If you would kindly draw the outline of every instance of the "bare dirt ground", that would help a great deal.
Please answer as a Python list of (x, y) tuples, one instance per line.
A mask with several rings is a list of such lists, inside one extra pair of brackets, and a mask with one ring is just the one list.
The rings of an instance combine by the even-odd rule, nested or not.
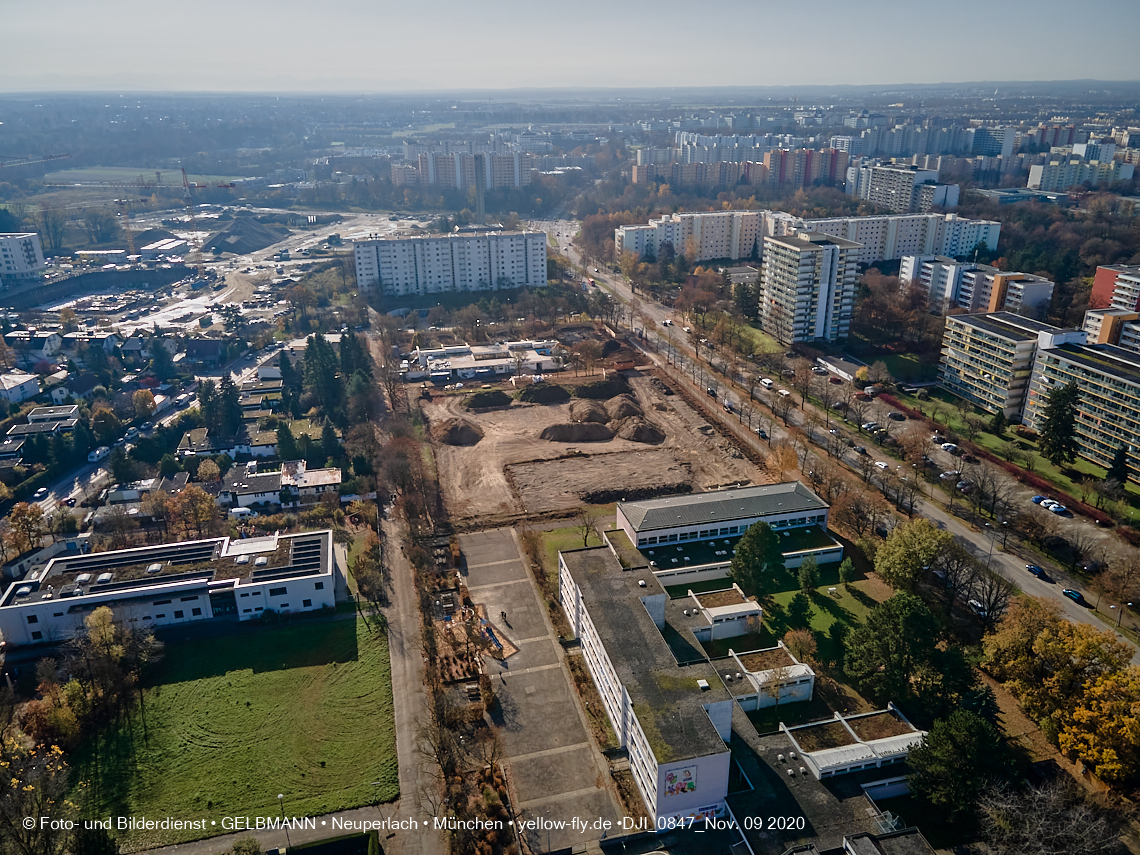
[[(705, 420), (676, 395), (666, 396), (651, 385), (651, 376), (632, 371), (632, 388), (646, 416), (666, 433), (666, 441), (656, 446), (616, 438), (599, 443), (566, 443), (541, 440), (537, 436), (548, 425), (570, 422), (569, 404), (537, 405), (516, 403), (507, 409), (473, 413), (463, 408), (464, 395), (433, 395), (431, 401), (421, 399), (420, 404), (429, 423), (460, 417), (478, 426), (485, 437), (474, 446), (462, 447), (433, 442), (446, 506), (454, 522), (490, 516), (505, 516), (571, 508), (581, 503), (580, 494), (591, 490), (620, 489), (684, 481), (678, 475), (688, 471), (687, 481), (695, 492), (729, 484), (765, 483), (767, 479), (735, 446), (711, 430)], [(566, 386), (587, 379), (564, 375), (558, 380)], [(520, 489), (513, 488), (507, 475), (508, 466)], [(515, 390), (507, 383), (502, 386), (509, 394)]]

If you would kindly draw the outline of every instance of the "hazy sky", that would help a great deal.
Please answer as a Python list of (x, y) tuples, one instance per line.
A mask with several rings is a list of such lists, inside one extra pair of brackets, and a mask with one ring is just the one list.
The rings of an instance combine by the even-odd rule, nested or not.
[(1140, 0), (910, 0), (806, 0), (719, 0), (715, 2), (580, 0), (565, 3), (480, 0), (326, 0), (317, 3), (294, 0), (53, 0), (8, 4), (0, 13), (0, 91), (105, 89), (147, 91), (384, 91), (482, 88), (788, 85), (996, 80), (1140, 80), (1140, 52), (1136, 48)]

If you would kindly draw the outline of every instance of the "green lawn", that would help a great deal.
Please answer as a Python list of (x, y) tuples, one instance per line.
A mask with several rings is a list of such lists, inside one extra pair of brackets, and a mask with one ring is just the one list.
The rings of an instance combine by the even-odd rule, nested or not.
[(304, 624), (170, 646), (144, 694), (144, 704), (130, 719), (109, 727), (81, 747), (72, 758), (75, 796), (85, 817), (126, 816), (207, 820), (207, 831), (129, 832), (119, 839), (129, 849), (142, 849), (223, 833), (222, 816), (276, 816), (282, 811), (276, 795), (283, 793), (285, 814), (306, 817), (394, 799), (399, 795), (389, 654), (386, 635), (373, 635), (362, 621), (339, 620)]
[[(986, 430), (980, 431), (974, 438), (973, 442), (1004, 460), (1004, 446), (1009, 442), (1016, 444), (1023, 453), (1033, 452), (1037, 453), (1033, 474), (1050, 481), (1058, 489), (1080, 498), (1082, 488), (1078, 481), (1087, 476), (1099, 481), (1106, 477), (1108, 471), (1080, 457), (1070, 466), (1064, 468), (1075, 473), (1075, 478), (1041, 456), (1037, 442), (1017, 437), (1010, 428), (999, 437)], [(938, 420), (955, 432), (965, 434), (964, 418), (956, 406), (959, 399), (942, 389), (930, 389), (931, 401), (920, 401), (915, 396), (895, 391), (891, 394), (909, 407), (931, 415), (934, 402), (942, 402)], [(1130, 482), (1127, 486), (1128, 500), (1134, 507), (1140, 507), (1140, 487)], [(992, 415), (972, 406), (966, 413), (980, 416), (988, 421)]]
[[(90, 166), (51, 172), (45, 176), (45, 181), (50, 184), (71, 183), (136, 182), (141, 174), (145, 182), (156, 182), (155, 168)], [(234, 180), (234, 176), (204, 175), (188, 174), (187, 178), (192, 183), (211, 185), (219, 183), (227, 183)], [(182, 177), (180, 170), (159, 169), (162, 175), (162, 182), (165, 187), (181, 189)]]
[(919, 382), (936, 379), (938, 370), (938, 360), (914, 354), (908, 354), (904, 353), (878, 357), (868, 361), (872, 362), (881, 360), (885, 363), (892, 377), (898, 382)]

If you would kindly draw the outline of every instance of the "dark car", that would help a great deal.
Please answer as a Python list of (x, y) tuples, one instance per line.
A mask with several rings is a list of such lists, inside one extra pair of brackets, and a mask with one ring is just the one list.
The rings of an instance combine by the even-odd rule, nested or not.
[(856, 453), (861, 455), (865, 455), (867, 453), (864, 447), (860, 446), (854, 446), (852, 450)]
[(1048, 582), (1049, 578), (1045, 570), (1039, 566), (1032, 564), (1028, 564), (1024, 566), (1027, 571), (1039, 579)]
[(708, 387), (706, 390), (706, 394), (710, 397), (717, 397), (716, 389), (712, 387)]
[(1085, 601), (1083, 595), (1078, 590), (1067, 588), (1062, 591), (1063, 595), (1077, 603), (1084, 605)]
[(888, 412), (888, 418), (892, 420), (899, 421), (904, 421), (908, 418), (904, 414), (897, 412)]

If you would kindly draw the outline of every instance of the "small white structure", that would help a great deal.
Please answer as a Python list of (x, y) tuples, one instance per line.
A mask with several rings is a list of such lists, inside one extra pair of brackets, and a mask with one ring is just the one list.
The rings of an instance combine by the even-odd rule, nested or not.
[(888, 703), (887, 709), (866, 713), (847, 716), (835, 712), (834, 719), (815, 722), (788, 728), (782, 722), (779, 729), (787, 734), (806, 765), (818, 780), (873, 768), (879, 768), (905, 762), (911, 749), (920, 745), (926, 733), (914, 727), (892, 703)]
[(0, 396), (10, 403), (19, 403), (34, 397), (39, 394), (40, 389), (38, 377), (27, 373), (9, 373), (0, 375)]

